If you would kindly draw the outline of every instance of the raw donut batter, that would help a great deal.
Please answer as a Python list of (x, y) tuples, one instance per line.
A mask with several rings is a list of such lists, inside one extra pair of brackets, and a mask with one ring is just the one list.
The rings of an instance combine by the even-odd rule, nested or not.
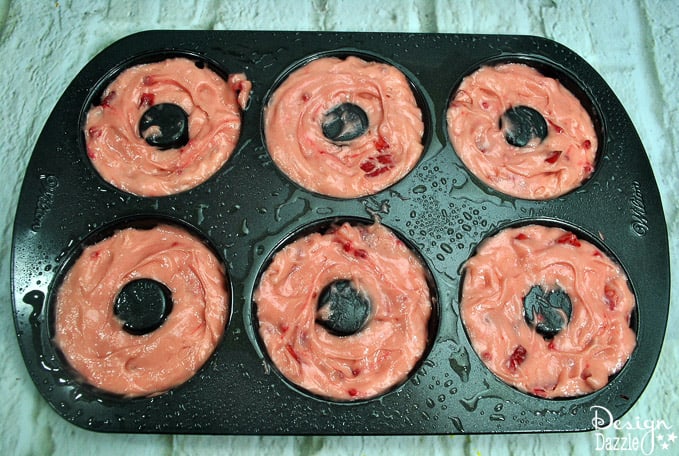
[[(56, 304), (55, 341), (69, 363), (87, 383), (106, 391), (126, 396), (144, 396), (158, 394), (181, 384), (193, 376), (211, 355), (223, 333), (228, 316), (228, 294), (223, 266), (204, 244), (181, 229), (172, 226), (161, 225), (149, 230), (125, 229), (102, 241), (86, 248), (67, 274), (58, 292)], [(123, 329), (123, 322), (114, 315), (114, 302), (123, 285), (140, 278), (152, 279), (165, 285), (172, 292), (172, 310), (159, 328), (144, 335), (133, 335)]]
[[(636, 344), (636, 336), (630, 325), (631, 314), (635, 305), (635, 300), (622, 269), (593, 245), (562, 229), (531, 225), (523, 227), (507, 229), (483, 242), (475, 255), (465, 263), (463, 290), (460, 308), (464, 324), (474, 349), (489, 369), (504, 381), (523, 391), (539, 396), (551, 398), (583, 395), (598, 390), (606, 385), (610, 376), (619, 371), (627, 361)], [(545, 337), (528, 324), (523, 301), (536, 285), (548, 293), (566, 293), (571, 304), (562, 329), (552, 337)], [(538, 322), (544, 319), (538, 314), (534, 320)]]
[[(254, 295), (259, 323), (259, 332), (273, 363), (287, 379), (313, 393), (338, 400), (354, 400), (375, 397), (404, 381), (423, 355), (428, 342), (428, 326), (432, 303), (423, 265), (393, 233), (380, 224), (352, 226), (346, 223), (324, 234), (313, 233), (290, 244), (278, 252), (264, 274)], [(361, 294), (370, 300), (371, 313), (364, 327), (353, 334), (341, 337), (333, 334), (316, 321), (325, 317), (323, 309), (318, 309), (319, 298), (326, 286), (343, 280), (351, 282)]]
[(265, 109), (265, 131), (267, 147), (274, 162), (289, 177), (304, 188), (325, 195), (341, 198), (351, 198), (377, 193), (401, 179), (415, 166), (423, 151), (422, 139), (424, 130), (422, 115), (409, 84), (404, 75), (393, 66), (376, 62), (370, 62), (351, 56), (343, 60), (335, 57), (320, 58), (305, 65), (291, 74), (275, 91)]
[(541, 75), (537, 70), (521, 63), (483, 67), (463, 80), (450, 105), (447, 113), (448, 133), (455, 151), (470, 171), (489, 186), (503, 193), (520, 198), (540, 200), (560, 196), (578, 187), (592, 174), (597, 150), (597, 138), (591, 119), (576, 97), (556, 80)]
[[(84, 130), (88, 157), (102, 178), (119, 189), (141, 196), (152, 197), (174, 194), (193, 188), (211, 177), (230, 157), (238, 141), (241, 123), (240, 112), (247, 105), (251, 84), (242, 73), (230, 75), (228, 82), (205, 66), (185, 58), (174, 58), (159, 62), (134, 66), (122, 72), (104, 91), (100, 105), (92, 107), (88, 113)], [(140, 132), (140, 121), (151, 109), (160, 105), (173, 105), (183, 110), (186, 118), (183, 122), (188, 130), (186, 141), (169, 148), (157, 147), (146, 141), (161, 134), (156, 127)]]

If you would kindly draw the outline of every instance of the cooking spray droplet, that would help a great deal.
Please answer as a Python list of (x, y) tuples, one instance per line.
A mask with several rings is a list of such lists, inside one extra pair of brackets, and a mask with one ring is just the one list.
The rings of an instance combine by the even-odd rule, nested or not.
[(469, 398), (462, 399), (458, 402), (467, 410), (471, 412), (475, 411), (477, 407), (480, 400), (487, 397), (493, 397), (487, 393), (491, 392), (490, 391), (490, 387), (487, 381), (484, 378), (483, 383), (485, 388), (477, 394)]
[(460, 378), (463, 382), (467, 382), (469, 378), (470, 366), (469, 356), (467, 350), (463, 347), (455, 347), (449, 359), (450, 366), (453, 370)]
[(43, 369), (49, 372), (60, 372), (60, 369), (51, 364), (51, 362), (54, 362), (54, 358), (49, 360), (44, 357), (44, 355), (40, 355), (40, 364)]
[(426, 192), (427, 188), (425, 185), (418, 185), (412, 189), (412, 192), (416, 194), (421, 194)]
[(372, 218), (379, 218), (381, 214), (387, 215), (390, 211), (390, 204), (388, 200), (383, 200), (378, 202), (373, 200), (375, 204), (368, 204), (368, 201), (364, 202), (365, 209)]
[(247, 218), (244, 218), (241, 227), (241, 232), (243, 235), (247, 235), (251, 232), (250, 231), (248, 224)]
[[(282, 220), (294, 220), (307, 213), (311, 210), (310, 202), (305, 198), (297, 196), (294, 196), (276, 207), (274, 213), (274, 220), (278, 222)], [(287, 215), (282, 213), (290, 207), (292, 213)], [(301, 209), (296, 208), (297, 203), (301, 203), (302, 207)]]
[(450, 417), (450, 419), (454, 427), (460, 432), (465, 432), (460, 418), (458, 417)]
[(350, 103), (342, 103), (324, 114), (322, 121), (322, 131), (325, 137), (335, 144), (340, 144), (351, 141), (363, 135), (368, 130), (369, 124), (369, 120), (367, 114), (360, 106)]
[(316, 214), (321, 215), (329, 215), (333, 213), (333, 209), (330, 207), (320, 207), (316, 208)]
[(478, 405), (478, 402), (481, 398), (481, 396), (476, 396), (469, 399), (460, 400), (460, 402), (466, 410), (470, 411), (471, 412), (475, 411)]
[(25, 304), (31, 305), (34, 309), (33, 313), (38, 314), (41, 312), (44, 303), (45, 295), (43, 291), (37, 290), (33, 290), (24, 295), (23, 299), (22, 299)]
[(198, 204), (197, 211), (197, 224), (201, 225), (203, 223), (204, 219), (204, 210), (208, 208), (209, 206), (205, 204)]

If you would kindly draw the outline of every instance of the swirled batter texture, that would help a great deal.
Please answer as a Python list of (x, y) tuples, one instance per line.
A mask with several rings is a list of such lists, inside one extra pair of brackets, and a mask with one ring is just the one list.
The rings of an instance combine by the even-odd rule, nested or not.
[[(91, 108), (87, 115), (84, 131), (88, 157), (102, 178), (121, 190), (141, 196), (154, 197), (174, 194), (193, 188), (211, 177), (232, 155), (240, 134), (241, 121), (240, 110), (247, 106), (251, 85), (244, 74), (232, 74), (227, 81), (205, 66), (185, 58), (172, 58), (161, 62), (138, 65), (125, 70), (105, 89), (100, 104)], [(161, 150), (147, 143), (139, 132), (139, 121), (150, 107), (162, 102), (180, 106), (188, 116), (189, 142), (181, 148)]]
[[(428, 324), (431, 312), (431, 298), (423, 266), (410, 250), (390, 231), (379, 223), (368, 226), (345, 224), (324, 234), (314, 233), (289, 244), (277, 254), (263, 275), (254, 296), (259, 322), (259, 332), (273, 363), (290, 381), (315, 394), (338, 400), (354, 400), (374, 397), (403, 382), (425, 352), (428, 338)], [(371, 304), (371, 314), (365, 327), (352, 335), (340, 337), (333, 335), (315, 322), (318, 311), (318, 297), (327, 284), (343, 279), (351, 281), (357, 289), (369, 297)]]
[[(600, 389), (607, 384), (611, 375), (619, 371), (627, 361), (636, 344), (636, 336), (629, 324), (635, 302), (622, 269), (593, 245), (562, 229), (532, 225), (519, 228), (507, 229), (483, 242), (475, 255), (466, 262), (461, 305), (461, 316), (474, 349), (489, 369), (504, 381), (520, 390), (547, 398), (583, 395)], [(535, 284), (547, 290), (563, 290), (570, 298), (573, 307), (570, 321), (553, 339), (546, 339), (529, 326), (524, 317), (524, 298)]]
[[(470, 171), (489, 186), (503, 193), (520, 198), (540, 200), (554, 198), (579, 187), (593, 172), (597, 146), (597, 138), (591, 119), (577, 98), (556, 80), (542, 75), (536, 70), (524, 64), (505, 64), (483, 67), (463, 80), (450, 105), (447, 113), (448, 133), (455, 151)], [(522, 147), (513, 146), (506, 139), (500, 124), (501, 116), (510, 109), (519, 106), (526, 106), (535, 110), (544, 117), (547, 127), (547, 136), (541, 141), (537, 138)]]
[[(69, 363), (87, 383), (106, 391), (126, 396), (144, 396), (158, 394), (185, 382), (206, 362), (222, 336), (228, 316), (228, 294), (223, 266), (204, 244), (179, 228), (160, 225), (150, 230), (125, 229), (102, 241), (86, 248), (67, 274), (58, 292), (56, 306), (55, 341)], [(123, 322), (114, 315), (114, 300), (125, 284), (140, 278), (152, 279), (166, 285), (172, 293), (173, 308), (167, 318), (159, 328), (145, 335), (131, 335), (123, 329)]]
[[(376, 193), (399, 181), (415, 166), (423, 151), (422, 139), (424, 130), (422, 115), (408, 82), (403, 74), (391, 65), (367, 61), (351, 56), (344, 59), (329, 57), (316, 59), (295, 71), (275, 90), (265, 110), (265, 133), (268, 150), (274, 162), (288, 177), (306, 189), (325, 195), (341, 198), (352, 198)], [(324, 135), (322, 126), (326, 114), (346, 102), (360, 107), (367, 115), (368, 129), (359, 137), (346, 141), (331, 141)]]

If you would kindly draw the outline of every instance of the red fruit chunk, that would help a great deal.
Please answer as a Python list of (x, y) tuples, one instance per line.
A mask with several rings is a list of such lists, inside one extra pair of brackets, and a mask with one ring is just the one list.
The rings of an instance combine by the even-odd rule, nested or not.
[(367, 177), (374, 177), (388, 171), (389, 169), (393, 168), (393, 158), (391, 154), (383, 154), (379, 155), (373, 156), (362, 162), (359, 166), (366, 174)]
[(91, 138), (98, 138), (100, 135), (101, 137), (102, 132), (101, 128), (95, 127), (90, 127), (88, 130), (88, 134), (90, 137)]
[(366, 250), (362, 249), (355, 249), (351, 241), (346, 241), (339, 239), (335, 239), (335, 241), (341, 244), (344, 252), (351, 253), (358, 258), (367, 258), (368, 254)]
[(377, 169), (372, 172), (367, 174), (367, 177), (375, 177), (388, 171), (391, 167), (392, 166), (388, 166), (386, 167), (382, 167)]
[(382, 152), (390, 147), (389, 143), (382, 137), (380, 136), (375, 142), (374, 144), (376, 148), (379, 152)]
[(508, 367), (511, 371), (515, 371), (518, 367), (520, 365), (524, 362), (527, 356), (527, 351), (522, 345), (518, 345), (510, 357), (508, 361)]
[(363, 162), (360, 165), (361, 170), (362, 170), (366, 173), (370, 173), (375, 170), (376, 166), (376, 164), (372, 161), (368, 160)]
[(114, 90), (107, 95), (102, 100), (100, 104), (103, 108), (107, 108), (111, 106), (111, 103), (117, 94)]
[(298, 355), (295, 351), (293, 347), (289, 344), (287, 344), (286, 347), (286, 349), (288, 352), (295, 360), (296, 361), (301, 364), (301, 363), (300, 359)]
[(549, 156), (545, 159), (545, 162), (552, 164), (556, 163), (557, 159), (558, 160), (562, 153), (562, 151), (556, 150), (551, 152)]
[(615, 310), (619, 302), (619, 298), (615, 290), (607, 285), (604, 288), (605, 301), (611, 311)]
[(583, 166), (583, 170), (585, 174), (590, 174), (593, 170), (593, 166), (590, 164), (588, 163)]
[(574, 234), (570, 233), (566, 233), (556, 240), (560, 244), (569, 244), (575, 247), (580, 247), (581, 245), (580, 241), (578, 239)]
[(354, 255), (355, 257), (364, 259), (368, 257), (368, 254), (366, 250), (362, 249), (357, 249), (354, 251)]
[(139, 103), (139, 108), (143, 107), (144, 106), (152, 106), (154, 103), (154, 98), (155, 98), (153, 93), (145, 93), (141, 95)]
[(537, 396), (544, 397), (546, 397), (546, 390), (543, 388), (537, 388), (537, 387), (533, 389), (533, 394)]
[(384, 154), (384, 155), (380, 155), (376, 157), (377, 161), (381, 164), (393, 164), (392, 154)]

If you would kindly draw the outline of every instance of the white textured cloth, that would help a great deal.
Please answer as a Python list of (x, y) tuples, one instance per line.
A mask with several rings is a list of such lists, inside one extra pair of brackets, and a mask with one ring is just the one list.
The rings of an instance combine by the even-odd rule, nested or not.
[[(650, 159), (661, 192), (674, 256), (679, 252), (679, 217), (677, 211), (679, 168), (675, 155), (679, 148), (679, 7), (673, 0), (534, 2), (416, 0), (412, 2), (349, 0), (192, 1), (168, 0), (162, 2), (133, 0), (78, 2), (0, 0), (0, 83), (3, 129), (0, 157), (0, 213), (4, 214), (0, 251), (0, 386), (2, 393), (0, 455), (87, 454), (273, 454), (282, 455), (305, 454), (389, 455), (396, 454), (541, 454), (558, 455), (602, 453), (600, 437), (593, 432), (572, 434), (387, 437), (298, 437), (121, 435), (99, 434), (76, 428), (58, 416), (38, 394), (22, 361), (14, 331), (10, 293), (11, 237), (13, 220), (22, 179), (37, 137), (59, 97), (81, 68), (101, 50), (126, 34), (153, 28), (191, 29), (379, 31), (531, 34), (553, 39), (573, 49), (599, 72), (621, 100), (636, 127)], [(628, 421), (662, 420), (679, 433), (679, 397), (674, 383), (679, 365), (677, 292), (675, 288), (668, 329), (659, 364), (646, 391), (624, 418)], [(671, 441), (671, 429), (654, 435), (657, 454), (677, 454), (679, 442)], [(672, 260), (672, 281), (679, 284), (677, 260)], [(631, 437), (645, 437), (644, 430), (631, 430)], [(606, 430), (605, 436), (616, 436), (614, 430)]]

